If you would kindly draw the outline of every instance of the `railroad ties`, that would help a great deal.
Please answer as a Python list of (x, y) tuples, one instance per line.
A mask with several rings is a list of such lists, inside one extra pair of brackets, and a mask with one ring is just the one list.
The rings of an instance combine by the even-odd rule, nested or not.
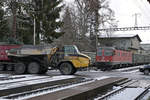
[[(138, 82), (138, 81), (125, 78), (117, 77), (113, 77), (97, 78), (93, 79), (89, 78), (85, 78), (84, 76), (67, 75), (67, 76), (62, 75), (52, 76), (45, 75), (41, 76), (37, 75), (6, 75), (4, 76), (0, 76), (0, 100), (2, 99), (13, 100), (23, 100), (21, 99), (30, 100), (50, 100), (49, 98), (51, 98), (51, 100), (58, 100), (58, 99), (63, 100), (85, 100), (89, 99), (100, 100), (108, 100), (122, 93), (126, 93), (124, 92), (128, 90), (126, 89), (136, 89), (141, 91), (138, 94), (134, 96), (132, 100), (141, 100), (138, 98), (142, 98), (148, 91), (150, 87), (150, 86), (146, 86), (146, 87), (142, 89), (142, 88), (135, 87)], [(115, 90), (114, 87), (118, 87)]]
[[(59, 99), (70, 100), (70, 99), (75, 100), (84, 100), (88, 98), (93, 97), (96, 95), (94, 94), (99, 92), (98, 91), (107, 87), (111, 86), (117, 82), (119, 82), (126, 79), (117, 77), (102, 79), (104, 80), (99, 80), (81, 77), (82, 76), (61, 76), (63, 75), (57, 76), (39, 76), (26, 75), (22, 76), (12, 76), (11, 79), (8, 78), (3, 81), (0, 81), (0, 99), (15, 100), (25, 99), (28, 100), (36, 100), (40, 99), (45, 100), (49, 100), (50, 97), (53, 100)], [(87, 94), (88, 92), (88, 96)]]

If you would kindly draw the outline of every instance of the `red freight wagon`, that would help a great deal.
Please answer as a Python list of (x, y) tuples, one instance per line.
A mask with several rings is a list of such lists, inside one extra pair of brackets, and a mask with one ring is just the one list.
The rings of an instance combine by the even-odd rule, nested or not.
[(104, 70), (112, 69), (113, 68), (117, 68), (130, 65), (131, 63), (132, 65), (132, 53), (128, 51), (120, 50), (118, 50), (112, 47), (99, 47), (97, 50), (96, 61), (96, 65), (99, 69)]
[[(7, 56), (6, 50), (10, 50), (11, 49), (20, 47), (22, 45), (17, 45), (13, 44), (15, 45), (11, 44), (0, 44), (0, 70), (8, 69), (12, 69), (10, 68), (11, 66), (11, 61)], [(6, 67), (6, 68), (5, 69), (5, 67)]]

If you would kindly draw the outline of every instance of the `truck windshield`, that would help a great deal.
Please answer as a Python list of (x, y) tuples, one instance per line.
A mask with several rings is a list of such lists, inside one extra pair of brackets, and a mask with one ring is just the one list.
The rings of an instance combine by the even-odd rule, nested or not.
[(64, 46), (64, 52), (68, 54), (75, 54), (79, 53), (79, 51), (77, 47), (75, 46)]

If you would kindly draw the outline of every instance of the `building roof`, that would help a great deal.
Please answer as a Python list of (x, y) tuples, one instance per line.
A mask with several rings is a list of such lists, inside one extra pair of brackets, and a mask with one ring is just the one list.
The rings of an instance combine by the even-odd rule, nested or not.
[(150, 44), (141, 44), (141, 47), (145, 50), (150, 50)]
[(103, 35), (99, 36), (100, 39), (105, 38), (117, 38), (115, 39), (122, 38), (130, 38), (137, 37), (137, 38), (141, 43), (142, 41), (139, 36), (138, 34), (112, 34), (109, 36)]

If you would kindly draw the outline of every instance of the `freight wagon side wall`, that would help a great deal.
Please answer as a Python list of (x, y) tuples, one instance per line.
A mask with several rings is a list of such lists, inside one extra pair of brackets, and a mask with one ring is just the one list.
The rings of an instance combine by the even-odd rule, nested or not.
[(10, 60), (7, 55), (6, 50), (9, 50), (13, 48), (17, 48), (21, 46), (19, 45), (0, 45), (0, 62), (9, 61), (10, 61)]
[(132, 61), (134, 66), (135, 65), (146, 64), (150, 63), (150, 55), (146, 55), (136, 54), (132, 54), (133, 58)]

